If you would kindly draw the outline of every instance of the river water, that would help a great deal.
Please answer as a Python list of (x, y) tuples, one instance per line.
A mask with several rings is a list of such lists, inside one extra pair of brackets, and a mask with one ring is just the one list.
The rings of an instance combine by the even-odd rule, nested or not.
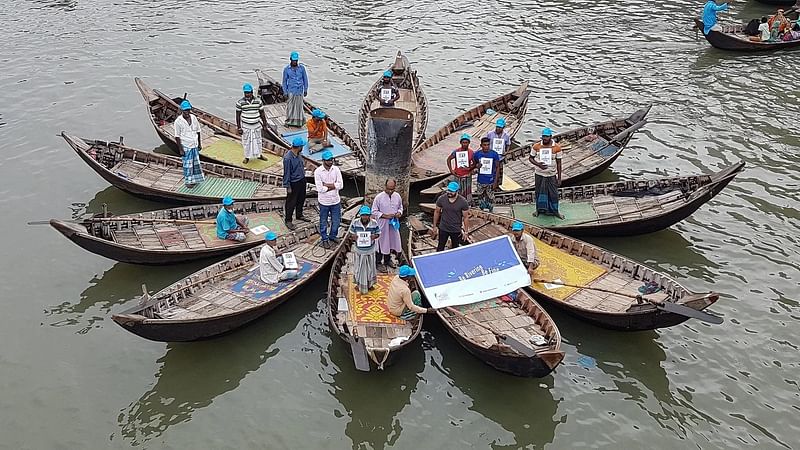
[[(381, 2), (353, 1), (266, 2), (131, 0), (1, 0), (0, 7), (0, 202), (4, 205), (0, 281), (4, 311), (0, 316), (0, 448), (333, 448), (731, 448), (800, 448), (799, 337), (800, 232), (797, 115), (796, 54), (732, 55), (713, 50), (689, 28), (701, 2), (521, 1)], [(495, 371), (466, 354), (434, 320), (394, 367), (382, 373), (357, 374), (342, 343), (329, 332), (321, 309), (326, 280), (318, 279), (287, 304), (254, 325), (219, 339), (191, 344), (153, 343), (124, 332), (109, 317), (129, 304), (145, 282), (154, 291), (200, 268), (204, 263), (157, 268), (118, 264), (80, 250), (47, 226), (27, 226), (25, 222), (99, 209), (106, 202), (115, 214), (162, 207), (111, 188), (74, 156), (57, 134), (63, 129), (85, 137), (116, 139), (147, 150), (160, 146), (132, 80), (135, 75), (168, 93), (183, 94), (202, 107), (230, 118), (242, 83), (253, 81), (255, 66), (278, 72), (295, 48), (311, 73), (310, 97), (353, 132), (362, 95), (399, 48), (406, 52), (419, 72), (430, 103), (430, 133), (464, 109), (531, 79), (532, 92), (526, 125), (517, 140), (530, 141), (544, 125), (561, 130), (628, 113), (651, 103), (650, 122), (602, 179), (697, 173), (745, 159), (747, 169), (722, 193), (687, 220), (665, 231), (638, 237), (592, 241), (669, 273), (692, 290), (724, 293), (712, 311), (725, 317), (725, 324), (713, 327), (694, 320), (667, 330), (629, 334), (601, 330), (554, 311), (568, 356), (552, 376), (539, 380), (514, 378)], [(740, 2), (729, 16), (743, 18), (764, 14), (766, 7)]]

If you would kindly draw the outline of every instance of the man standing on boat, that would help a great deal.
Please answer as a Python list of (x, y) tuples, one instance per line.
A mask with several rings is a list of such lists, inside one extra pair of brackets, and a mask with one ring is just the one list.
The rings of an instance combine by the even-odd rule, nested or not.
[(326, 121), (326, 114), (317, 108), (312, 111), (311, 117), (306, 123), (309, 147), (309, 154), (317, 152), (331, 146), (328, 137), (329, 134)]
[(300, 154), (306, 142), (300, 137), (295, 137), (293, 141), (291, 150), (285, 154), (283, 161), (283, 185), (287, 191), (287, 196), (285, 202), (285, 215), (284, 220), (286, 225), (290, 230), (294, 230), (295, 226), (292, 222), (292, 216), (294, 213), (298, 220), (307, 222), (310, 221), (303, 216), (303, 208), (306, 196), (306, 190), (305, 169), (303, 159)]
[(499, 183), (499, 176), (501, 165), (501, 157), (491, 146), (491, 139), (485, 136), (481, 141), (480, 149), (474, 155), (474, 162), (478, 168), (477, 185), (477, 195), (479, 203), (479, 209), (484, 210), (493, 211), (495, 195), (495, 191)]
[(298, 52), (291, 52), (290, 57), (290, 64), (285, 67), (283, 72), (282, 85), (283, 92), (287, 99), (286, 126), (299, 128), (303, 126), (304, 122), (304, 97), (307, 96), (308, 86), (308, 80), (305, 67), (299, 63), (299, 56)]
[(504, 129), (506, 125), (506, 119), (501, 117), (496, 122), (496, 129), (488, 133), (486, 137), (490, 139), (490, 148), (495, 151), (499, 155), (505, 155), (511, 145), (511, 137)]
[(277, 257), (274, 248), (277, 243), (277, 234), (272, 231), (268, 231), (264, 236), (266, 243), (262, 248), (259, 255), (260, 276), (262, 281), (273, 286), (281, 281), (296, 279), (298, 276), (298, 270), (290, 269), (286, 269), (283, 264), (282, 257)]
[(729, 8), (728, 2), (718, 5), (715, 0), (708, 0), (704, 6), (702, 16), (704, 27), (703, 31), (706, 36), (712, 29), (719, 28), (717, 24), (717, 12), (722, 11), (727, 11)]
[(244, 152), (244, 157), (243, 164), (247, 164), (251, 158), (265, 159), (262, 153), (262, 125), (267, 123), (266, 117), (263, 108), (262, 100), (253, 94), (253, 88), (251, 84), (247, 83), (243, 85), (243, 97), (236, 102), (236, 117), (237, 131), (242, 137), (242, 144)]
[(526, 266), (528, 273), (532, 275), (534, 271), (540, 264), (536, 254), (536, 250), (533, 237), (529, 233), (525, 232), (523, 223), (519, 221), (514, 221), (511, 227), (511, 240), (521, 260)]
[(410, 284), (415, 280), (416, 270), (406, 265), (402, 265), (399, 269), (398, 275), (393, 278), (388, 291), (387, 300), (387, 306), (389, 311), (394, 315), (404, 320), (411, 320), (415, 318), (417, 314), (424, 314), (430, 311), (426, 308), (421, 307), (421, 293), (417, 290), (411, 291)]
[(451, 248), (458, 248), (462, 241), (462, 237), (465, 241), (469, 233), (468, 213), (469, 205), (465, 198), (458, 194), (459, 188), (458, 182), (449, 182), (446, 192), (439, 197), (436, 202), (436, 207), (434, 211), (432, 234), (434, 238), (438, 238), (437, 252), (443, 251), (449, 238), (451, 244)]
[(399, 90), (393, 82), (392, 77), (393, 74), (391, 70), (387, 70), (383, 73), (383, 77), (381, 82), (377, 88), (378, 99), (381, 107), (394, 107), (395, 103), (399, 98), (400, 94)]
[(188, 188), (194, 188), (197, 183), (204, 181), (204, 176), (200, 162), (199, 155), (201, 148), (200, 124), (196, 116), (191, 113), (192, 106), (188, 100), (183, 100), (180, 104), (181, 113), (174, 122), (174, 131), (176, 143), (182, 158), (182, 163), (185, 186)]
[[(335, 245), (338, 241), (337, 237), (341, 219), (341, 200), (339, 192), (343, 187), (343, 179), (339, 168), (333, 164), (333, 156), (332, 152), (325, 150), (322, 155), (323, 164), (315, 169), (314, 174), (315, 185), (318, 193), (319, 215), (319, 227), (322, 240), (322, 247), (328, 249)], [(328, 217), (330, 216), (331, 220), (331, 226), (329, 235), (327, 231)]]
[(472, 174), (476, 166), (474, 162), (474, 153), (470, 146), (470, 137), (468, 133), (463, 133), (460, 139), (460, 147), (451, 152), (447, 159), (447, 166), (454, 180), (460, 187), (459, 193), (465, 198), (467, 202), (471, 202), (472, 198)]
[(536, 210), (532, 215), (536, 216), (540, 213), (551, 215), (564, 219), (563, 215), (559, 212), (558, 207), (559, 196), (558, 191), (561, 182), (562, 170), (562, 155), (560, 145), (554, 142), (552, 138), (553, 132), (550, 128), (543, 128), (541, 141), (533, 145), (530, 154), (529, 160), (534, 165)]
[(385, 181), (385, 190), (377, 194), (373, 202), (372, 209), (372, 213), (378, 224), (380, 231), (380, 236), (378, 240), (378, 270), (385, 273), (388, 272), (388, 267), (395, 268), (396, 264), (392, 261), (391, 256), (392, 251), (399, 253), (401, 252), (400, 222), (399, 221), (403, 214), (403, 202), (401, 196), (395, 191), (396, 187), (396, 180), (390, 178)]
[(246, 239), (246, 235), (249, 231), (247, 227), (247, 218), (236, 216), (233, 209), (234, 201), (232, 197), (226, 196), (222, 201), (223, 206), (218, 212), (216, 219), (216, 234), (219, 239), (241, 242)]
[(366, 294), (377, 282), (376, 260), (375, 251), (376, 247), (375, 242), (380, 237), (380, 230), (377, 223), (372, 217), (372, 212), (369, 206), (363, 205), (359, 211), (359, 218), (351, 223), (349, 231), (354, 238), (352, 250), (354, 254), (354, 276), (358, 289), (361, 294)]

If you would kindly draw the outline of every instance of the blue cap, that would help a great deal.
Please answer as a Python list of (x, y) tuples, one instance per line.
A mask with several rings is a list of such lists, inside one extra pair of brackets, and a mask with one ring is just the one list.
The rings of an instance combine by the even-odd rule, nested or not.
[(463, 133), (460, 138), (460, 141), (463, 140), (471, 141), (471, 136), (467, 133)]
[(542, 130), (542, 136), (551, 136), (553, 135), (553, 131), (551, 128), (547, 127)]
[(383, 74), (384, 77), (389, 77), (390, 79), (393, 75), (393, 72), (390, 70), (386, 70)]
[(225, 206), (229, 206), (234, 204), (234, 201), (232, 197), (231, 196), (227, 196), (222, 199), (222, 204)]
[(192, 109), (192, 107), (191, 103), (187, 100), (183, 100), (180, 104), (180, 109), (183, 110), (188, 110)]
[(511, 228), (512, 231), (521, 231), (525, 228), (524, 227), (523, 223), (519, 221), (514, 221)]
[(314, 109), (311, 114), (312, 114), (313, 117), (318, 118), (320, 119), (325, 118), (326, 114), (322, 111), (319, 109)]
[(331, 151), (327, 150), (323, 152), (321, 156), (323, 161), (328, 161), (333, 159), (333, 154)]
[(492, 115), (496, 113), (496, 111), (491, 108), (489, 108), (485, 110), (487, 115)]
[(243, 92), (253, 92), (253, 88), (251, 84), (247, 83), (246, 82), (243, 86)]
[(447, 186), (447, 190), (451, 192), (458, 192), (458, 191), (460, 187), (459, 183), (455, 181), (451, 181)]
[(506, 126), (506, 122), (505, 118), (498, 118), (496, 122), (496, 126), (499, 127), (503, 128)]
[(359, 215), (371, 215), (371, 209), (369, 206), (365, 205), (363, 205), (359, 210)]
[(399, 276), (402, 277), (411, 277), (416, 275), (416, 269), (412, 268), (407, 265), (402, 265), (399, 269)]
[(277, 234), (273, 231), (267, 231), (269, 232), (265, 233), (264, 238), (266, 241), (273, 241), (277, 239)]
[(294, 61), (298, 61), (299, 59), (299, 53), (295, 51), (292, 51), (290, 55), (290, 60)]
[(293, 147), (303, 147), (305, 144), (305, 140), (301, 137), (298, 136), (293, 139), (292, 144)]

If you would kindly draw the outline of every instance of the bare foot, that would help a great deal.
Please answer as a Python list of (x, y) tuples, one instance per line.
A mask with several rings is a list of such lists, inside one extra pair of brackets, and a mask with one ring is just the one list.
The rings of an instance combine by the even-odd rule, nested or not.
[(197, 185), (194, 183), (190, 183), (192, 184), (186, 184), (186, 187), (190, 189), (195, 187)]
[(243, 164), (247, 164), (249, 162), (249, 158), (244, 158), (244, 160), (242, 162)]
[(266, 161), (268, 159), (262, 155), (260, 155), (259, 154), (258, 159)]
[(563, 214), (559, 213), (555, 214), (562, 220), (566, 218), (565, 217)]
[(538, 210), (536, 211), (534, 211), (532, 215), (534, 216), (532, 217), (538, 217)]

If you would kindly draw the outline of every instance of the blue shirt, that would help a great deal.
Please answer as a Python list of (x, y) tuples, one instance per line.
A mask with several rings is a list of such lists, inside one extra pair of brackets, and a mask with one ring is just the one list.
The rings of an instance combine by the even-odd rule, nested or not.
[(502, 154), (505, 154), (508, 150), (511, 144), (511, 139), (509, 134), (505, 130), (499, 135), (494, 131), (489, 132), (486, 137), (490, 139), (490, 148), (494, 150), (494, 139), (499, 138), (504, 140), (504, 148)]
[(220, 209), (216, 218), (216, 234), (219, 239), (227, 239), (229, 231), (238, 228), (235, 215), (223, 207)]
[(709, 0), (705, 5), (703, 9), (702, 19), (704, 26), (703, 34), (707, 35), (711, 29), (717, 22), (717, 18), (716, 13), (719, 11), (724, 11), (728, 10), (728, 4), (717, 5), (714, 0)]
[[(371, 218), (366, 226), (361, 222), (361, 219), (359, 215), (351, 224), (349, 230), (353, 235), (357, 235), (357, 232), (362, 231), (360, 232), (367, 231), (371, 233), (371, 234), (380, 235), (380, 229), (378, 225), (377, 221)], [(366, 247), (358, 247), (358, 249), (363, 250), (372, 250), (375, 246), (376, 240), (373, 240), (370, 246)]]
[(296, 155), (292, 151), (288, 151), (285, 155), (283, 161), (283, 187), (289, 187), (291, 183), (295, 183), (305, 179), (305, 168), (302, 156)]
[(479, 150), (474, 153), (474, 160), (476, 163), (480, 163), (482, 158), (488, 158), (492, 159), (492, 170), (491, 174), (481, 174), (479, 168), (478, 170), (477, 183), (486, 185), (494, 183), (498, 172), (499, 164), (501, 158), (499, 154), (490, 148), (487, 152), (483, 152), (483, 150)]
[(282, 88), (285, 95), (303, 95), (308, 89), (308, 79), (304, 65), (298, 64), (297, 67), (292, 67), (291, 65), (287, 65), (284, 69), (283, 73)]

